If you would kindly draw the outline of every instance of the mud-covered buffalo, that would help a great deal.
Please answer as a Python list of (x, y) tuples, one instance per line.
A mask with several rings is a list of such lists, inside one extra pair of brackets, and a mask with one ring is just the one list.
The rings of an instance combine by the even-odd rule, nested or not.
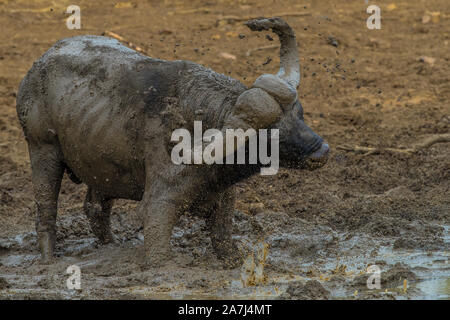
[[(0, 298), (5, 299), (117, 299), (225, 299), (448, 299), (449, 207), (449, 73), (448, 54), (449, 4), (445, 1), (339, 2), (257, 1), (77, 1), (0, 1), (0, 203)], [(244, 133), (245, 148), (227, 146), (227, 132)], [(190, 146), (170, 137), (175, 131), (192, 139)], [(202, 122), (201, 144), (195, 138), (194, 124)], [(260, 131), (269, 137), (265, 151), (259, 135)], [(149, 192), (147, 177), (160, 191)], [(245, 164), (237, 158), (244, 153)]]

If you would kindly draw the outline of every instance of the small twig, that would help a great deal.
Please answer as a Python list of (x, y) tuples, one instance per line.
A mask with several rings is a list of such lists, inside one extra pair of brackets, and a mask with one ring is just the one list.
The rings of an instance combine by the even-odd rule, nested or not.
[(439, 143), (450, 142), (450, 134), (442, 134), (440, 135), (436, 135), (429, 137), (425, 139), (421, 142), (415, 145), (414, 150), (415, 148), (415, 151), (429, 147), (434, 144), (437, 143)]
[(250, 56), (251, 55), (255, 52), (265, 50), (274, 49), (279, 48), (279, 45), (267, 45), (269, 46), (264, 46), (251, 49), (248, 50), (246, 54), (246, 56)]
[(441, 135), (436, 135), (426, 138), (420, 142), (416, 144), (410, 148), (403, 149), (393, 148), (381, 148), (358, 146), (353, 147), (346, 145), (337, 146), (337, 149), (352, 152), (361, 153), (365, 156), (373, 154), (379, 154), (385, 152), (398, 153), (407, 154), (411, 154), (416, 153), (421, 150), (429, 147), (437, 143), (441, 143), (450, 142), (450, 134), (439, 134)]
[(341, 150), (358, 153), (363, 153), (366, 155), (377, 153), (380, 151), (376, 148), (365, 147), (359, 146), (354, 146), (354, 147), (346, 145), (338, 145), (340, 146), (336, 146), (337, 151), (338, 150)]
[(173, 11), (177, 14), (182, 14), (199, 13), (209, 13), (213, 10), (209, 8), (197, 8), (195, 9), (189, 9), (185, 10)]
[[(218, 23), (225, 20), (229, 22), (235, 22), (251, 20), (255, 18), (254, 16), (241, 16), (243, 17), (229, 15), (231, 16), (224, 16), (219, 18), (216, 22), (217, 23)], [(312, 14), (308, 12), (286, 12), (284, 13), (274, 14), (270, 16), (277, 17), (279, 17), (296, 16), (296, 17), (301, 16), (308, 16)]]
[(146, 54), (145, 50), (140, 47), (135, 45), (131, 42), (127, 41), (126, 39), (119, 35), (113, 32), (109, 31), (106, 31), (102, 34), (107, 35), (120, 41), (124, 43), (129, 47), (139, 52)]
[(56, 6), (48, 6), (50, 7), (42, 8), (32, 9), (28, 8), (16, 9), (5, 10), (5, 11), (10, 13), (23, 12), (31, 12), (36, 13), (49, 12), (54, 11), (55, 7)]

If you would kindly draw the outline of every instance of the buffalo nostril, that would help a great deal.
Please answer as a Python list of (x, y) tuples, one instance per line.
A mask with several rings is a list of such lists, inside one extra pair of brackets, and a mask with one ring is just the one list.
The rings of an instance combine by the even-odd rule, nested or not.
[(309, 156), (309, 158), (315, 160), (319, 160), (327, 157), (329, 152), (329, 145), (326, 143), (322, 143), (322, 144), (319, 149), (318, 149)]

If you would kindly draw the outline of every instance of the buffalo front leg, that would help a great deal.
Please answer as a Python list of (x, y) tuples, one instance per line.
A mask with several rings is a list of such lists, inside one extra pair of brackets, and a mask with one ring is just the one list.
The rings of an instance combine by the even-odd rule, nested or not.
[(241, 262), (242, 258), (235, 243), (232, 239), (232, 219), (234, 211), (235, 197), (235, 189), (231, 187), (224, 191), (215, 194), (215, 198), (212, 203), (210, 215), (207, 219), (212, 245), (217, 256), (221, 260), (222, 260), (225, 266), (231, 268), (238, 266)]
[[(180, 212), (187, 209), (192, 203), (194, 196), (199, 190), (198, 186), (202, 184), (202, 180), (198, 174), (198, 169), (193, 166), (176, 165), (172, 166), (159, 166), (155, 165), (147, 170), (147, 177), (145, 191), (138, 210), (144, 222), (144, 235), (145, 265), (153, 267), (158, 267), (164, 264), (170, 257), (170, 240), (173, 228), (178, 220)], [(166, 161), (171, 161), (170, 158)]]
[(63, 164), (61, 160), (61, 154), (58, 147), (50, 144), (45, 144), (37, 146), (30, 144), (29, 149), (32, 172), (32, 178), (35, 200), (37, 207), (36, 231), (38, 236), (38, 243), (40, 248), (42, 261), (49, 262), (52, 258), (54, 254), (56, 239), (56, 228), (57, 202), (64, 170)]
[(170, 199), (153, 198), (151, 197), (146, 201), (147, 205), (144, 213), (144, 237), (145, 265), (152, 267), (157, 267), (161, 266), (170, 259), (170, 239), (173, 228), (177, 221), (179, 206), (174, 203), (170, 203)]
[(88, 218), (92, 231), (101, 243), (105, 244), (113, 242), (113, 237), (111, 232), (110, 223), (110, 215), (112, 207), (113, 200), (105, 197), (91, 188), (92, 187), (88, 187), (88, 189), (85, 200), (84, 205), (84, 209), (85, 213)]

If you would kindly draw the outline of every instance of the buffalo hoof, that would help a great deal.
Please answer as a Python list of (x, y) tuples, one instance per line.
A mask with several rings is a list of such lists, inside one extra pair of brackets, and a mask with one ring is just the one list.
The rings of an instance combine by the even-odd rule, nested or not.
[(238, 256), (234, 257), (229, 257), (227, 260), (226, 258), (222, 259), (222, 264), (224, 269), (233, 269), (237, 268), (241, 266), (243, 262), (242, 259), (242, 257)]
[(56, 259), (54, 256), (43, 255), (42, 254), (38, 264), (45, 265), (50, 265), (54, 263), (55, 263)]
[(146, 255), (143, 262), (142, 267), (142, 269), (161, 268), (167, 265), (171, 260), (171, 255), (169, 254), (159, 254), (155, 255)]
[(224, 269), (233, 269), (241, 266), (243, 262), (243, 260), (242, 256), (239, 252), (239, 251), (237, 247), (233, 242), (233, 244), (230, 249), (224, 250), (220, 250), (217, 255), (219, 259), (222, 263)]
[(100, 236), (97, 237), (100, 244), (103, 245), (112, 244), (116, 242), (114, 236), (110, 233)]

